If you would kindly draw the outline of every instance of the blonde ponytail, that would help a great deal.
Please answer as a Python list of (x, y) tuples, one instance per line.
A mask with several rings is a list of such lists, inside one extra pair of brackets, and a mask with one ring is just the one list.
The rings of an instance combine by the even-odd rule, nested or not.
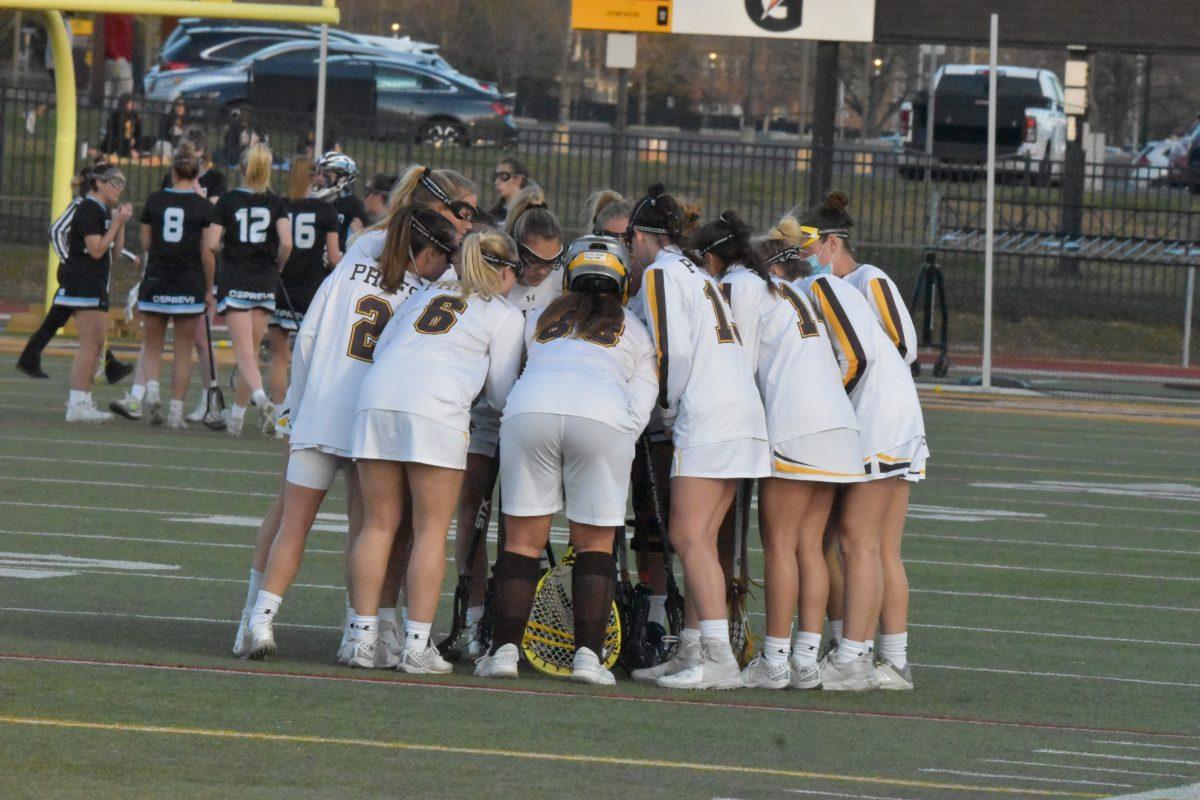
[(240, 168), (243, 174), (243, 183), (245, 187), (256, 193), (261, 193), (269, 189), (273, 159), (271, 151), (266, 145), (256, 144), (251, 146), (243, 153), (240, 164)]
[(507, 234), (494, 230), (471, 233), (463, 240), (460, 250), (460, 279), (457, 283), (464, 299), (474, 294), (489, 300), (499, 295), (501, 291), (500, 271), (511, 263), (515, 265), (517, 258), (516, 245)]

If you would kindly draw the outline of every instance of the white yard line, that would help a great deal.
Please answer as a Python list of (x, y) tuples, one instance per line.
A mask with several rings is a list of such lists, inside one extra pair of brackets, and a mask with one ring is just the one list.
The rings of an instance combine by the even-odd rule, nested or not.
[[(233, 543), (137, 537), (97, 534), (86, 534), (40, 531), (27, 531), (0, 529), (0, 535), (22, 535), (26, 536), (134, 542), (150, 544), (158, 544), (235, 549), (254, 549), (254, 543)], [(309, 553), (335, 555), (341, 556), (345, 554), (344, 550), (331, 550), (307, 547), (303, 551)]]
[(1164, 749), (1181, 750), (1196, 752), (1200, 752), (1200, 747), (1195, 747), (1171, 745), (1166, 745), (1150, 743), (1129, 741), (1105, 740), (1094, 740), (1095, 743), (1135, 747), (1144, 747)]
[(0, 461), (14, 461), (43, 462), (57, 464), (74, 464), (90, 466), (162, 470), (177, 470), (193, 473), (240, 474), (267, 477), (271, 475), (270, 471), (265, 469), (241, 469), (229, 467), (205, 467), (189, 465), (153, 464), (147, 463), (105, 460), (70, 459), (57, 457), (17, 456), (0, 456)]
[(798, 789), (787, 788), (782, 791), (800, 795), (839, 798), (848, 798), (852, 800), (913, 800), (913, 798), (902, 798), (890, 796), (885, 796), (845, 793), (816, 790)]
[[(154, 615), (112, 612), (43, 609), (19, 607), (0, 607), (0, 611), (6, 612), (53, 615), (84, 616), (152, 621), (184, 622), (217, 624), (235, 626), (238, 622), (237, 618), (222, 619), (164, 615)], [(334, 631), (341, 630), (340, 626), (321, 625), (281, 622), (276, 621), (271, 624), (276, 627)]]
[(1169, 611), (1192, 613), (1200, 612), (1200, 608), (1157, 605), (1153, 604), (1134, 604), (1111, 601), (1082, 600), (1040, 596), (1015, 595), (995, 593), (985, 593), (927, 589), (910, 589), (910, 593), (916, 593), (946, 596), (974, 597), (1036, 602), (1045, 602), (1142, 610)]
[(1003, 629), (922, 623), (910, 623), (909, 628), (922, 628), (1010, 635), (1020, 635), (1078, 640), (1146, 645), (1174, 646), (1200, 648), (1200, 642), (1191, 642), (1112, 637), (1092, 635), (1055, 633), (1023, 630)]
[(172, 444), (152, 444), (118, 441), (93, 440), (69, 438), (55, 438), (13, 435), (0, 435), (0, 440), (33, 442), (40, 444), (55, 444), (111, 447), (176, 452), (190, 452), (216, 456), (239, 455), (270, 457), (282, 462), (282, 445), (274, 452), (223, 447), (203, 448)]
[(1129, 573), (1102, 572), (1083, 570), (1067, 570), (1054, 568), (968, 562), (960, 562), (933, 560), (911, 559), (904, 559), (906, 564), (914, 564), (994, 570), (1018, 571), (1067, 575), (1078, 575), (1096, 577), (1107, 577), (1129, 579), (1144, 579), (1157, 581), (1200, 582), (1200, 577), (1194, 576), (1170, 576)]
[[(1197, 550), (1165, 549), (1111, 545), (1103, 545), (1002, 538), (978, 536), (963, 536), (921, 533), (905, 533), (905, 539), (927, 539), (970, 542), (982, 542), (1004, 544), (1015, 544), (1025, 546), (1037, 546), (1119, 552), (1134, 552), (1152, 554), (1163, 554), (1196, 556)], [(1026, 522), (1045, 522), (1058, 525), (1063, 524), (1056, 520), (1022, 520), (1022, 525)]]
[(136, 489), (142, 492), (150, 491), (183, 492), (220, 495), (225, 496), (275, 498), (278, 492), (243, 492), (187, 486), (170, 486), (123, 482), (90, 480), (84, 481), (77, 479), (52, 478), (0, 475), (0, 480), (7, 481), (53, 484), (63, 484), (77, 487), (82, 484), (91, 487), (104, 487)]
[(1063, 678), (1079, 680), (1091, 680), (1142, 685), (1189, 688), (1200, 688), (1200, 683), (1179, 682), (1171, 681), (1158, 681), (1141, 679), (1053, 672), (1015, 670), (1005, 669), (933, 664), (914, 662), (923, 669), (938, 669), (1024, 676)]
[(1175, 764), (1191, 766), (1200, 766), (1200, 761), (1179, 759), (1173, 759), (1139, 756), (1130, 756), (1072, 751), (1043, 748), (1032, 751), (1039, 754), (1068, 755), (1090, 758), (1136, 762), (1171, 764)]
[(1077, 779), (1049, 778), (1042, 778), (1016, 774), (988, 773), (937, 768), (920, 768), (918, 772), (955, 775), (964, 777), (987, 778), (1027, 781), (1047, 783), (1055, 783), (1122, 788), (1133, 788), (1134, 784), (1105, 782)]
[(47, 508), (59, 510), (69, 510), (92, 511), (113, 512), (135, 514), (146, 514), (164, 516), (171, 514), (187, 516), (206, 516), (198, 512), (172, 511), (103, 506), (92, 506), (7, 500), (0, 499), (0, 506), (9, 506)]
[(1119, 775), (1132, 775), (1186, 779), (1193, 776), (1167, 773), (1139, 771), (1123, 768), (1119, 769), (1087, 766), (1059, 764), (1053, 764), (1038, 762), (1001, 759), (980, 759), (985, 763), (993, 763), (1023, 766), (1031, 766), (1064, 770), (1072, 770), (1092, 772), (1115, 773)]

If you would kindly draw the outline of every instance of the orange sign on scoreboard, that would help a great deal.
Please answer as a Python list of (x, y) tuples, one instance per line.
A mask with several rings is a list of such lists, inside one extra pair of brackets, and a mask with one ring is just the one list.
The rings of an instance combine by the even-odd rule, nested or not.
[(672, 0), (573, 0), (571, 24), (573, 29), (582, 29), (614, 31), (671, 33)]

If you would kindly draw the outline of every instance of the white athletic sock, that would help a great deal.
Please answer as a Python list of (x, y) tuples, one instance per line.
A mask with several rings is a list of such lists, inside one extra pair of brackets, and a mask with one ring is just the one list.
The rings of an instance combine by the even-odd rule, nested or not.
[(69, 404), (74, 405), (85, 402), (88, 394), (86, 391), (74, 390), (69, 390)]
[(253, 605), (258, 596), (258, 593), (261, 588), (264, 573), (256, 569), (252, 566), (250, 570), (248, 586), (244, 609), (247, 614), (253, 609)]
[(903, 669), (907, 662), (907, 632), (893, 634), (880, 634), (878, 638), (880, 657), (890, 662), (899, 669)]
[(867, 652), (873, 654), (875, 651), (875, 639), (869, 639), (864, 641), (864, 645)]
[(867, 651), (864, 642), (841, 639), (837, 650), (836, 663), (847, 663), (855, 660), (865, 655)]
[(843, 634), (844, 621), (839, 619), (840, 620), (830, 620), (830, 625), (833, 637), (833, 638), (839, 642), (842, 640)]
[(390, 623), (394, 625), (397, 623), (397, 610), (393, 607), (381, 607), (379, 610), (378, 615), (380, 623)]
[(472, 606), (467, 608), (465, 617), (466, 625), (473, 629), (477, 626), (484, 612), (484, 606), (480, 605), (478, 606)]
[(270, 403), (269, 399), (262, 388), (253, 391), (251, 400), (252, 404), (260, 408), (264, 407)]
[(379, 621), (378, 616), (372, 615), (368, 616), (355, 614), (351, 619), (350, 628), (350, 635), (351, 641), (372, 643), (378, 640), (378, 633)]
[(648, 623), (655, 623), (666, 629), (666, 610), (665, 612), (666, 595), (651, 595), (649, 598)]
[[(141, 401), (147, 393), (147, 385), (135, 384), (131, 387), (130, 394), (135, 401)], [(155, 386), (157, 392), (157, 382), (153, 382)]]
[(247, 410), (245, 406), (241, 406), (235, 403), (230, 406), (230, 419), (244, 419)]
[(422, 652), (429, 646), (429, 642), (432, 626), (432, 622), (418, 622), (410, 619), (406, 621), (405, 626), (406, 633), (404, 644), (405, 649), (412, 649), (418, 653)]
[(680, 634), (680, 640), (683, 645), (699, 644), (701, 639), (701, 631), (697, 628), (684, 628)]
[(153, 400), (156, 400), (160, 398), (160, 387), (158, 381), (148, 381), (145, 387), (145, 396)]
[(701, 639), (706, 640), (729, 642), (729, 625), (727, 619), (716, 619), (714, 620), (701, 620), (699, 623), (699, 628)]
[(821, 634), (798, 631), (792, 646), (791, 656), (792, 660), (801, 665), (817, 663), (817, 657), (821, 642)]
[(171, 399), (169, 402), (169, 415), (174, 416), (182, 416), (183, 412), (183, 400)]
[(768, 663), (772, 666), (780, 666), (786, 663), (789, 653), (790, 642), (788, 638), (767, 636), (764, 638), (763, 653)]
[(276, 615), (282, 601), (282, 597), (263, 590), (259, 590), (251, 613), (250, 626), (272, 621)]

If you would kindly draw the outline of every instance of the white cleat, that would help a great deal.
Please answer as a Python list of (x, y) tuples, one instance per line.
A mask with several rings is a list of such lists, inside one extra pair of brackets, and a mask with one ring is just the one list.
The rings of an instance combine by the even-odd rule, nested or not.
[(226, 432), (232, 436), (240, 436), (244, 425), (245, 420), (244, 416), (235, 418), (232, 414), (227, 412), (225, 417), (226, 427)]
[(346, 658), (341, 663), (352, 668), (374, 669), (376, 665), (377, 642), (373, 640), (356, 640), (352, 639), (347, 646)]
[(781, 689), (786, 688), (789, 684), (791, 673), (790, 664), (786, 661), (780, 665), (771, 665), (763, 653), (759, 653), (746, 667), (741, 673), (744, 685), (750, 688)]
[(864, 655), (849, 662), (840, 662), (833, 658), (827, 658), (820, 666), (822, 681), (822, 688), (827, 691), (868, 691), (879, 687), (874, 677), (875, 669), (869, 654)]
[(249, 622), (249, 612), (244, 610), (241, 616), (237, 630), (232, 650), (235, 657), (244, 658), (249, 650), (249, 638), (248, 634)]
[(207, 410), (207, 400), (206, 395), (202, 394), (196, 407), (189, 413), (185, 417), (186, 421), (196, 423), (203, 421)]
[(252, 660), (261, 660), (275, 654), (276, 648), (272, 624), (269, 620), (255, 625), (250, 625), (248, 634), (249, 642), (245, 658)]
[(380, 621), (379, 626), (379, 637), (376, 647), (376, 657), (375, 668), (380, 669), (394, 669), (398, 667), (403, 649), (403, 635), (399, 625), (396, 623)]
[(726, 643), (721, 646), (715, 647), (701, 646), (701, 657), (699, 661), (674, 674), (663, 676), (656, 681), (657, 685), (664, 688), (679, 689), (710, 689), (723, 690), (744, 687), (741, 671), (729, 645)]
[(66, 422), (95, 424), (108, 422), (113, 418), (112, 414), (98, 410), (92, 400), (86, 400), (68, 405), (65, 417)]
[(501, 646), (494, 654), (484, 654), (475, 660), (474, 675), (479, 677), (498, 678), (514, 678), (518, 676), (519, 653), (516, 644), (509, 643)]
[(449, 662), (443, 659), (435, 646), (430, 644), (423, 650), (418, 652), (414, 648), (406, 647), (402, 650), (397, 668), (399, 671), (411, 674), (446, 674), (452, 672), (453, 668)]
[(690, 644), (680, 641), (674, 654), (671, 658), (653, 667), (634, 670), (630, 675), (635, 681), (652, 683), (665, 676), (672, 675), (681, 671), (700, 661), (701, 655), (700, 642)]
[(168, 415), (166, 423), (166, 427), (171, 430), (183, 430), (189, 427), (183, 416), (181, 410), (177, 412), (175, 410), (171, 410)]
[(600, 661), (597, 655), (590, 648), (582, 647), (577, 650), (574, 655), (570, 680), (573, 682), (605, 686), (615, 685), (616, 681), (615, 676)]
[(904, 668), (897, 668), (889, 661), (885, 659), (876, 664), (874, 676), (879, 689), (893, 691), (911, 691), (914, 687), (911, 668), (911, 663), (906, 662)]
[(274, 437), (276, 430), (275, 405), (269, 402), (260, 408), (260, 429), (263, 435), (269, 437)]
[(793, 659), (789, 659), (790, 679), (788, 684), (790, 688), (804, 690), (822, 688), (822, 682), (820, 665), (816, 662), (802, 664)]
[(137, 421), (141, 419), (143, 415), (141, 402), (128, 393), (125, 396), (122, 400), (114, 401), (110, 401), (109, 408), (112, 412), (125, 418), (133, 421)]

